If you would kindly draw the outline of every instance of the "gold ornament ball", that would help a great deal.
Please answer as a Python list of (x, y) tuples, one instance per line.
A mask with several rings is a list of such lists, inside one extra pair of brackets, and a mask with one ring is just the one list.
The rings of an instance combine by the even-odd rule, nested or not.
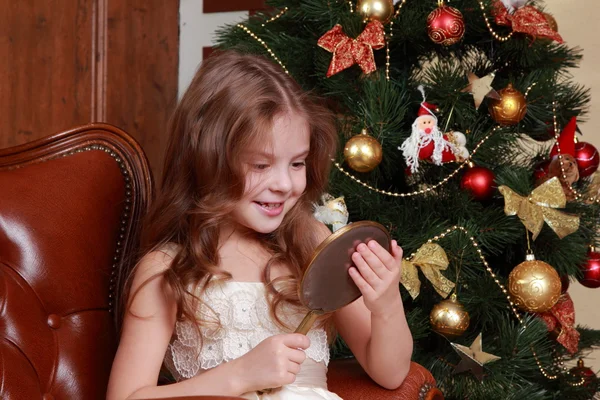
[(527, 110), (527, 103), (523, 94), (514, 88), (511, 83), (506, 87), (498, 92), (501, 98), (500, 100), (492, 100), (489, 104), (489, 111), (493, 119), (498, 123), (502, 125), (513, 125), (517, 124), (525, 117)]
[(381, 22), (382, 24), (386, 24), (392, 17), (394, 12), (394, 8), (392, 0), (359, 0), (357, 5), (357, 9), (360, 14), (366, 19), (370, 21), (376, 20)]
[(362, 133), (354, 136), (347, 141), (344, 148), (344, 158), (348, 165), (357, 172), (367, 172), (371, 171), (378, 166), (382, 159), (382, 148), (380, 143), (374, 138), (366, 133), (363, 129)]
[(557, 302), (561, 294), (561, 281), (559, 275), (553, 267), (542, 261), (537, 260), (532, 256), (528, 254), (528, 259), (515, 267), (511, 272), (509, 276), (509, 292), (512, 300), (516, 306), (525, 311), (539, 313), (549, 311)]
[(452, 339), (461, 336), (467, 329), (470, 322), (470, 318), (468, 313), (457, 299), (454, 293), (450, 299), (442, 301), (434, 306), (430, 314), (430, 320), (433, 330), (441, 334), (449, 339)]

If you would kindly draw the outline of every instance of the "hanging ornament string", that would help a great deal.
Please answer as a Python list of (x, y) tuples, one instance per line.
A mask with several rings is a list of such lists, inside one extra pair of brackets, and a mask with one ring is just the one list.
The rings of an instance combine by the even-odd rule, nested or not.
[(282, 16), (288, 11), (288, 7), (286, 6), (276, 15), (272, 17), (266, 21), (262, 24), (262, 27), (265, 27), (265, 25), (274, 21), (278, 19)]
[(389, 29), (389, 37), (387, 41), (386, 39), (386, 67), (385, 72), (386, 76), (386, 80), (390, 80), (389, 72), (390, 66), (390, 59), (389, 44), (391, 41), (393, 37), (393, 29), (394, 21), (399, 15), (402, 8), (406, 2), (406, 0), (402, 0), (399, 5), (397, 10), (396, 11), (389, 24), (390, 28)]
[(515, 31), (511, 31), (508, 35), (504, 36), (502, 36), (495, 32), (491, 25), (489, 21), (489, 19), (485, 11), (485, 6), (482, 1), (479, 1), (480, 7), (487, 27), (491, 34), (495, 39), (499, 41), (504, 42), (508, 40), (513, 36), (514, 32)]
[(491, 133), (481, 140), (472, 151), (469, 157), (463, 162), (451, 173), (441, 181), (434, 185), (420, 190), (407, 193), (397, 193), (378, 189), (366, 183), (355, 177), (344, 169), (335, 159), (332, 159), (333, 163), (338, 170), (354, 181), (366, 188), (377, 193), (395, 197), (411, 197), (428, 193), (444, 185), (462, 169), (469, 164), (473, 155), (475, 155), (478, 150), (500, 127), (496, 126)]
[[(439, 241), (448, 235), (456, 231), (460, 231), (466, 235), (475, 249), (486, 270), (505, 296), (509, 304), (509, 307), (519, 322), (526, 327), (525, 323), (522, 316), (517, 310), (515, 304), (512, 300), (508, 291), (498, 278), (491, 268), (482, 252), (481, 247), (473, 236), (471, 236), (468, 230), (462, 226), (454, 225), (453, 227), (449, 228), (444, 232), (435, 236), (427, 241), (428, 244)], [(556, 380), (561, 375), (548, 373), (548, 370), (543, 367), (533, 346), (531, 346), (531, 350), (538, 367), (543, 376), (550, 380)], [(558, 358), (558, 365), (562, 368), (562, 372), (567, 375), (571, 375), (568, 371), (562, 360), (562, 356)], [(566, 382), (572, 386), (580, 386), (584, 384), (585, 380), (584, 378), (580, 378), (578, 382)], [(407, 259), (412, 259), (416, 253), (412, 253)]]
[(286, 74), (290, 75), (290, 73), (282, 62), (268, 46), (264, 41), (255, 34), (248, 28), (242, 24), (237, 24), (236, 26), (244, 31), (263, 46), (271, 56), (283, 69)]

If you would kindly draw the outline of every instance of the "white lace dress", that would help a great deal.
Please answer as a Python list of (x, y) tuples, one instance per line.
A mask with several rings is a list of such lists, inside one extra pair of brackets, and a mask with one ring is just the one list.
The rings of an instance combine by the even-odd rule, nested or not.
[[(203, 306), (199, 311), (202, 320), (215, 319), (214, 314), (218, 315), (221, 327), (214, 324), (201, 325), (202, 346), (198, 355), (201, 342), (191, 322), (187, 321), (177, 322), (174, 337), (167, 350), (165, 357), (165, 365), (178, 381), (198, 375), (225, 362), (230, 361), (244, 355), (265, 339), (276, 334), (285, 333), (271, 318), (266, 297), (266, 289), (263, 283), (226, 281), (228, 282), (213, 282), (202, 297), (209, 307)], [(312, 343), (306, 351), (307, 357), (294, 383), (265, 393), (254, 392), (242, 394), (241, 397), (253, 400), (342, 400), (339, 396), (327, 390), (326, 376), (329, 359), (329, 352), (326, 333), (323, 328), (309, 330), (308, 336)], [(283, 320), (291, 327), (297, 326), (305, 315), (288, 307)]]

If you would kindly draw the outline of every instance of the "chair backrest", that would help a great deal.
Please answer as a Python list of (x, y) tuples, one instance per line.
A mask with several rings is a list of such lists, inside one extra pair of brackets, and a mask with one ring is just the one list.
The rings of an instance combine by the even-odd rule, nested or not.
[(137, 254), (140, 219), (146, 210), (152, 194), (152, 178), (145, 155), (137, 142), (121, 130), (105, 124), (91, 124), (57, 134), (25, 145), (0, 150), (0, 399), (104, 399), (111, 366), (118, 340), (115, 307), (119, 300), (115, 296), (132, 262), (122, 256)]

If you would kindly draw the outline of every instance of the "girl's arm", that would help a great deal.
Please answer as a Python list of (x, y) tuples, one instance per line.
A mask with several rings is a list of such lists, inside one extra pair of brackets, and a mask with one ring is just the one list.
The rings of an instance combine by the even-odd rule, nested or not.
[(396, 389), (401, 385), (407, 375), (410, 368), (410, 363), (413, 347), (412, 337), (405, 318), (403, 307), (390, 307), (389, 315), (375, 315), (369, 311), (362, 297), (351, 304), (337, 311), (334, 315), (334, 320), (339, 333), (350, 348), (361, 365), (373, 380), (383, 387), (389, 389)]
[[(409, 370), (413, 346), (412, 336), (406, 320), (399, 290), (400, 270), (402, 258), (402, 250), (393, 240), (391, 254), (374, 241), (368, 245), (364, 244), (358, 245), (358, 252), (353, 255), (353, 260), (358, 269), (352, 269), (348, 272), (363, 294), (361, 298), (334, 313), (334, 322), (338, 331), (363, 368), (375, 382), (388, 389), (395, 389), (401, 385)], [(328, 228), (320, 224), (320, 231), (323, 239), (331, 233)]]
[[(123, 400), (128, 399), (207, 394), (238, 395), (245, 389), (237, 386), (238, 380), (232, 378), (233, 364), (226, 363), (197, 377), (174, 384), (157, 387), (157, 379), (176, 321), (176, 305), (171, 292), (162, 288), (163, 278), (159, 276), (148, 283), (138, 292), (130, 308), (131, 313), (126, 310), (120, 342), (113, 364), (107, 392), (107, 400)], [(157, 250), (145, 256), (140, 263), (132, 285), (131, 294), (135, 292), (146, 279), (169, 268), (171, 257)]]

